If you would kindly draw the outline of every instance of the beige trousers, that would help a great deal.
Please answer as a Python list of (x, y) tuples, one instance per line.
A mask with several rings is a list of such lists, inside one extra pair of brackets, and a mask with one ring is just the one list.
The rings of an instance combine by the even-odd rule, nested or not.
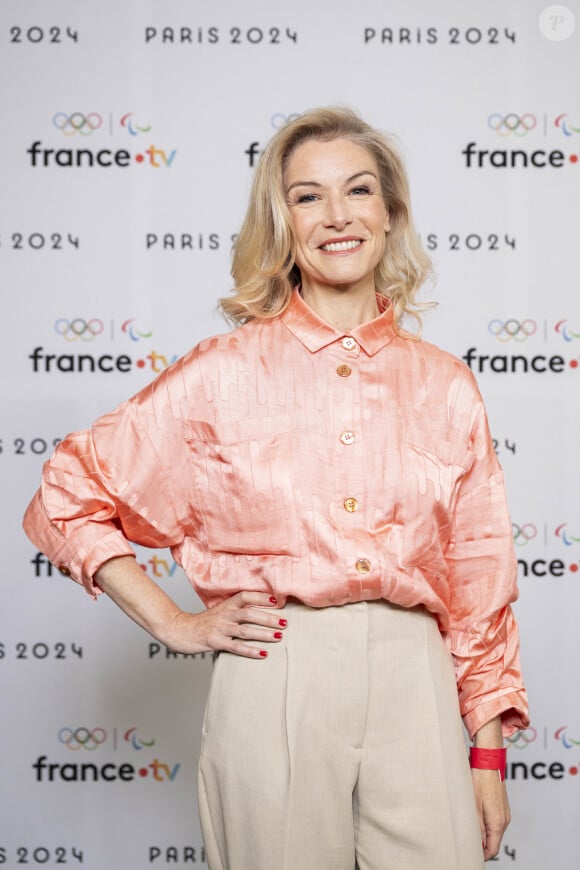
[(282, 612), (289, 622), (283, 642), (268, 646), (269, 658), (257, 661), (221, 652), (215, 663), (203, 730), (199, 777), (200, 816), (210, 870), (376, 870), (482, 870), (483, 854), (451, 660), (433, 617), (420, 608), (408, 610), (380, 601), (317, 609), (290, 602)]

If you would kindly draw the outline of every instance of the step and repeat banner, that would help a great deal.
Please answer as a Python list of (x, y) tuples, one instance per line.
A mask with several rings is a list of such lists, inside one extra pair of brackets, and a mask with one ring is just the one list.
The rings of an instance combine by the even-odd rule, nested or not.
[[(0, 448), (2, 553), (0, 595), (1, 776), (0, 864), (118, 870), (206, 865), (197, 816), (195, 783), (200, 731), (212, 657), (173, 655), (128, 621), (108, 599), (95, 603), (50, 565), (22, 534), (20, 520), (55, 443), (143, 387), (202, 338), (227, 329), (215, 310), (217, 298), (230, 290), (230, 254), (259, 154), (272, 134), (297, 113), (318, 105), (347, 104), (397, 139), (409, 169), (416, 222), (438, 276), (423, 296), (440, 304), (425, 317), (424, 335), (463, 359), (476, 375), (486, 401), (496, 447), (507, 481), (520, 576), (519, 620), (533, 726), (509, 740), (509, 790), (514, 818), (494, 866), (524, 870), (577, 869), (580, 811), (580, 695), (578, 678), (580, 601), (580, 488), (579, 469), (580, 313), (577, 254), (580, 219), (580, 4), (551, 5), (535, 0), (410, 0), (223, 2), (207, 0), (84, 0), (1, 0), (0, 13), (2, 135), (0, 241), (2, 324)], [(201, 605), (167, 551), (139, 550), (140, 564), (187, 610)]]

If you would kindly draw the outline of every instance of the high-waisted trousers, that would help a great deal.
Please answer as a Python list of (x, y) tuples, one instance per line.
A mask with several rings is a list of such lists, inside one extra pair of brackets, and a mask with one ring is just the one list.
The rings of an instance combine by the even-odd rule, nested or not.
[(318, 609), (291, 602), (279, 613), (289, 621), (282, 642), (268, 645), (268, 658), (256, 660), (221, 652), (215, 662), (203, 729), (198, 788), (201, 821), (209, 870), (482, 870), (483, 852), (452, 664), (434, 618), (422, 608), (404, 609), (379, 600)]

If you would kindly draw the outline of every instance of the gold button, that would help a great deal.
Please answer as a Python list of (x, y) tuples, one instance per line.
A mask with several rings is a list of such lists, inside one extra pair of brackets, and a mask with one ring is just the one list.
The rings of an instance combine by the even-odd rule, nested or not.
[(71, 576), (71, 572), (69, 568), (65, 565), (59, 565), (58, 568), (59, 572), (65, 576), (69, 577)]
[(371, 568), (371, 563), (367, 558), (362, 558), (357, 560), (356, 565), (356, 570), (362, 574), (366, 574), (370, 572)]
[(340, 436), (340, 440), (343, 444), (348, 445), (352, 444), (355, 440), (355, 436), (354, 432), (346, 430), (342, 432)]
[(344, 364), (340, 364), (336, 370), (338, 375), (345, 378), (351, 375), (351, 370), (350, 366)]
[(345, 508), (348, 512), (355, 512), (358, 508), (359, 504), (357, 499), (351, 497), (345, 499), (343, 504)]
[(348, 336), (343, 338), (341, 343), (344, 349), (349, 350), (353, 350), (357, 345), (357, 341), (353, 338)]

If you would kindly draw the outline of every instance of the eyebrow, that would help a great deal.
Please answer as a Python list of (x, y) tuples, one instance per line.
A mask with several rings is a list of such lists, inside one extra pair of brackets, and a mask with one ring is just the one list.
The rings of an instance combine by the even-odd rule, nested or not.
[[(295, 181), (287, 189), (286, 193), (289, 193), (294, 187), (303, 186), (308, 186), (318, 188), (324, 186), (317, 182), (311, 181)], [(364, 175), (370, 175), (378, 182), (377, 176), (371, 170), (363, 170), (347, 178), (345, 182), (347, 184)]]

